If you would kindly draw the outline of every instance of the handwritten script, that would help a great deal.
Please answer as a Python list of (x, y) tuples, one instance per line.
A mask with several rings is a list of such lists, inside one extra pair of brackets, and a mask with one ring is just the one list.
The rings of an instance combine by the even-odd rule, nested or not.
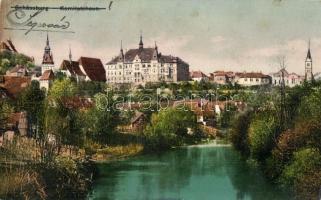
[[(16, 30), (20, 30), (25, 31), (25, 35), (29, 34), (32, 31), (61, 32), (70, 33), (74, 33), (74, 31), (69, 30), (71, 26), (71, 23), (67, 16), (65, 15), (56, 19), (54, 22), (48, 22), (45, 20), (40, 20), (39, 17), (50, 10), (73, 11), (92, 11), (107, 10), (103, 7), (75, 7), (77, 6), (69, 7), (64, 6), (52, 7), (29, 6), (21, 5), (17, 5), (10, 8), (12, 9), (7, 13), (6, 17), (11, 27), (7, 27), (3, 29)], [(110, 11), (113, 1), (110, 1), (108, 8)]]
[(56, 22), (54, 23), (49, 23), (42, 21), (38, 21), (37, 17), (45, 10), (29, 11), (27, 12), (21, 9), (15, 9), (10, 11), (7, 14), (7, 19), (11, 25), (22, 28), (19, 30), (26, 30), (25, 35), (26, 35), (32, 31), (36, 31), (55, 30), (65, 30), (69, 28), (70, 27), (70, 23), (66, 18), (66, 16), (64, 16)]

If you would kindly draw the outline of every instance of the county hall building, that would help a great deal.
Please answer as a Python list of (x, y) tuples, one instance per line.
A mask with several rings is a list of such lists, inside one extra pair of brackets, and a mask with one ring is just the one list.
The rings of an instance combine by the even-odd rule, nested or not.
[(141, 35), (138, 49), (130, 49), (124, 53), (121, 45), (120, 52), (118, 56), (114, 58), (105, 65), (107, 83), (116, 84), (126, 84), (143, 85), (149, 82), (153, 83), (158, 82), (170, 82), (189, 81), (189, 65), (180, 58), (169, 55), (162, 55), (158, 50), (156, 43), (154, 48), (144, 48), (142, 37)]

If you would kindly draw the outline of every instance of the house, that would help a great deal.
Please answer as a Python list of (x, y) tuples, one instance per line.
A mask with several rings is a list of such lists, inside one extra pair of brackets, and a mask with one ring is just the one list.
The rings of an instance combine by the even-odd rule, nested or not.
[(60, 66), (60, 71), (66, 75), (68, 77), (76, 78), (77, 82), (86, 80), (86, 76), (82, 71), (79, 66), (79, 62), (77, 61), (67, 60), (63, 60), (63, 61)]
[(272, 80), (272, 84), (273, 86), (277, 86), (281, 85), (282, 81), (282, 77), (283, 75), (284, 79), (285, 86), (292, 87), (296, 86), (297, 85), (301, 85), (304, 81), (305, 76), (301, 76), (295, 73), (289, 73), (286, 69), (282, 69), (275, 73), (271, 73), (270, 75)]
[[(100, 59), (87, 57), (80, 57), (78, 61), (80, 70), (81, 70), (82, 75), (86, 75), (85, 80), (88, 81), (106, 82), (106, 73), (103, 65)], [(77, 75), (81, 75), (80, 73)]]
[(63, 60), (61, 64), (59, 70), (63, 73), (68, 77), (76, 78), (77, 82), (82, 81), (89, 81), (106, 82), (106, 72), (104, 67), (100, 59), (96, 58), (84, 57), (80, 57), (77, 62), (72, 60), (72, 54), (70, 49), (69, 52), (69, 59), (67, 60)]
[(206, 75), (201, 71), (191, 71), (190, 74), (190, 78), (191, 80), (200, 82), (201, 81), (208, 81), (209, 79), (207, 75)]
[(22, 65), (16, 65), (15, 67), (7, 71), (6, 74), (8, 76), (28, 76), (28, 74), (29, 70), (27, 69), (28, 68)]
[(230, 71), (224, 72), (226, 71), (216, 71), (212, 73), (210, 73), (210, 81), (215, 83), (218, 84), (222, 85), (230, 83), (234, 83), (234, 76), (235, 78), (234, 72)]
[(248, 72), (244, 72), (242, 73), (235, 73), (235, 83), (236, 83), (242, 86), (256, 86), (269, 85), (271, 82), (271, 77), (260, 72), (254, 72), (246, 73)]
[(215, 124), (215, 118), (216, 118), (214, 110), (209, 106), (209, 101), (204, 99), (190, 99), (192, 100), (175, 101), (173, 105), (173, 107), (177, 107), (176, 108), (184, 106), (188, 107), (190, 110), (194, 112), (197, 118), (197, 122), (206, 126), (214, 126)]
[(45, 70), (42, 75), (39, 79), (40, 84), (40, 88), (45, 88), (47, 92), (51, 86), (53, 82), (55, 77), (54, 73), (51, 69), (49, 70)]
[(64, 106), (65, 107), (69, 109), (86, 110), (94, 106), (94, 102), (89, 98), (82, 97), (78, 96), (74, 96), (72, 97), (67, 97), (62, 99), (62, 103)]
[(31, 77), (25, 76), (8, 76), (4, 75), (6, 76), (0, 76), (0, 87), (3, 92), (1, 93), (4, 94), (4, 93), (8, 96), (12, 98), (16, 98), (24, 89), (28, 87), (28, 86), (31, 82)]
[(139, 131), (143, 130), (147, 122), (147, 120), (145, 114), (141, 112), (137, 111), (135, 111), (135, 113), (133, 117), (131, 118), (130, 123), (130, 128), (135, 131)]
[(28, 132), (28, 126), (27, 113), (25, 112), (18, 112), (16, 113), (11, 113), (8, 117), (6, 126), (6, 130), (9, 131), (13, 131), (13, 132), (18, 134), (22, 136), (27, 136)]

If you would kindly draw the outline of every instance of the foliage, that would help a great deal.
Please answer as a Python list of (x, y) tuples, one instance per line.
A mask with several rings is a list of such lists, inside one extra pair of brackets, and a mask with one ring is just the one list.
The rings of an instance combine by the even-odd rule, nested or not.
[(275, 144), (276, 137), (278, 128), (278, 123), (276, 118), (275, 120), (275, 115), (271, 114), (268, 112), (264, 112), (262, 113), (256, 114), (253, 118), (251, 122), (248, 130), (249, 144), (251, 155), (254, 158), (258, 160), (262, 160), (262, 161), (269, 156)]
[(293, 185), (296, 192), (297, 199), (315, 199), (319, 194), (319, 190), (321, 182), (320, 176), (321, 174), (321, 155), (319, 149), (310, 148), (306, 148), (298, 151), (294, 153), (290, 163), (284, 168), (281, 178), (282, 183), (289, 185)]
[(55, 81), (51, 89), (49, 90), (47, 100), (45, 107), (45, 116), (44, 120), (45, 126), (45, 132), (47, 137), (51, 135), (55, 136), (56, 144), (59, 153), (63, 145), (74, 145), (77, 147), (81, 147), (83, 144), (84, 136), (82, 130), (82, 123), (81, 119), (82, 113), (76, 108), (70, 107), (66, 105), (66, 101), (70, 98), (74, 96), (76, 92), (76, 88), (75, 84), (68, 79), (64, 79)]
[(230, 127), (235, 115), (237, 110), (237, 107), (236, 106), (229, 103), (230, 104), (225, 105), (225, 107), (223, 111), (219, 120), (220, 120), (220, 125), (223, 129), (224, 128)]
[(29, 69), (34, 67), (35, 66), (31, 59), (29, 57), (22, 54), (17, 53), (13, 53), (6, 51), (2, 51), (4, 52), (0, 52), (0, 75), (6, 73), (6, 71), (14, 67), (18, 64), (20, 65), (24, 65)]
[(36, 133), (41, 132), (43, 125), (44, 104), (45, 96), (45, 91), (44, 91), (40, 89), (39, 82), (35, 81), (32, 81), (30, 85), (24, 90), (20, 96), (19, 96), (17, 109), (20, 111), (25, 111), (27, 112), (29, 127), (32, 129), (30, 130), (35, 129)]
[(106, 84), (102, 82), (88, 81), (80, 81), (77, 86), (78, 90), (78, 94), (82, 96), (89, 96), (91, 97), (99, 93), (103, 93), (106, 89)]
[(96, 94), (94, 98), (95, 106), (85, 113), (85, 131), (88, 137), (92, 138), (95, 141), (104, 143), (108, 143), (108, 140), (111, 135), (115, 133), (115, 129), (119, 122), (119, 112), (114, 106), (113, 95), (111, 92), (107, 94), (100, 93)]
[(244, 155), (249, 155), (250, 151), (249, 147), (248, 134), (248, 130), (251, 120), (252, 116), (251, 111), (247, 111), (243, 113), (240, 113), (236, 118), (233, 124), (232, 129), (230, 133), (230, 140), (235, 148), (236, 149), (242, 153)]
[(196, 128), (196, 118), (195, 114), (191, 111), (187, 109), (183, 110), (183, 109), (170, 108), (162, 110), (158, 113), (153, 114), (151, 120), (151, 124), (146, 127), (144, 134), (146, 136), (147, 140), (146, 144), (149, 148), (154, 149), (160, 149), (178, 145), (184, 143), (184, 137), (187, 137), (188, 133), (187, 128), (192, 128), (195, 132)]

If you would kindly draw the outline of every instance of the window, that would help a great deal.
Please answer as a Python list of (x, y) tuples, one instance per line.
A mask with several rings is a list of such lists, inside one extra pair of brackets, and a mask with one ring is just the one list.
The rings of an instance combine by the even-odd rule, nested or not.
[(259, 79), (257, 77), (256, 82), (259, 82)]
[(244, 81), (247, 82), (247, 78), (245, 78)]
[(250, 82), (253, 82), (253, 80), (254, 79), (250, 78)]

